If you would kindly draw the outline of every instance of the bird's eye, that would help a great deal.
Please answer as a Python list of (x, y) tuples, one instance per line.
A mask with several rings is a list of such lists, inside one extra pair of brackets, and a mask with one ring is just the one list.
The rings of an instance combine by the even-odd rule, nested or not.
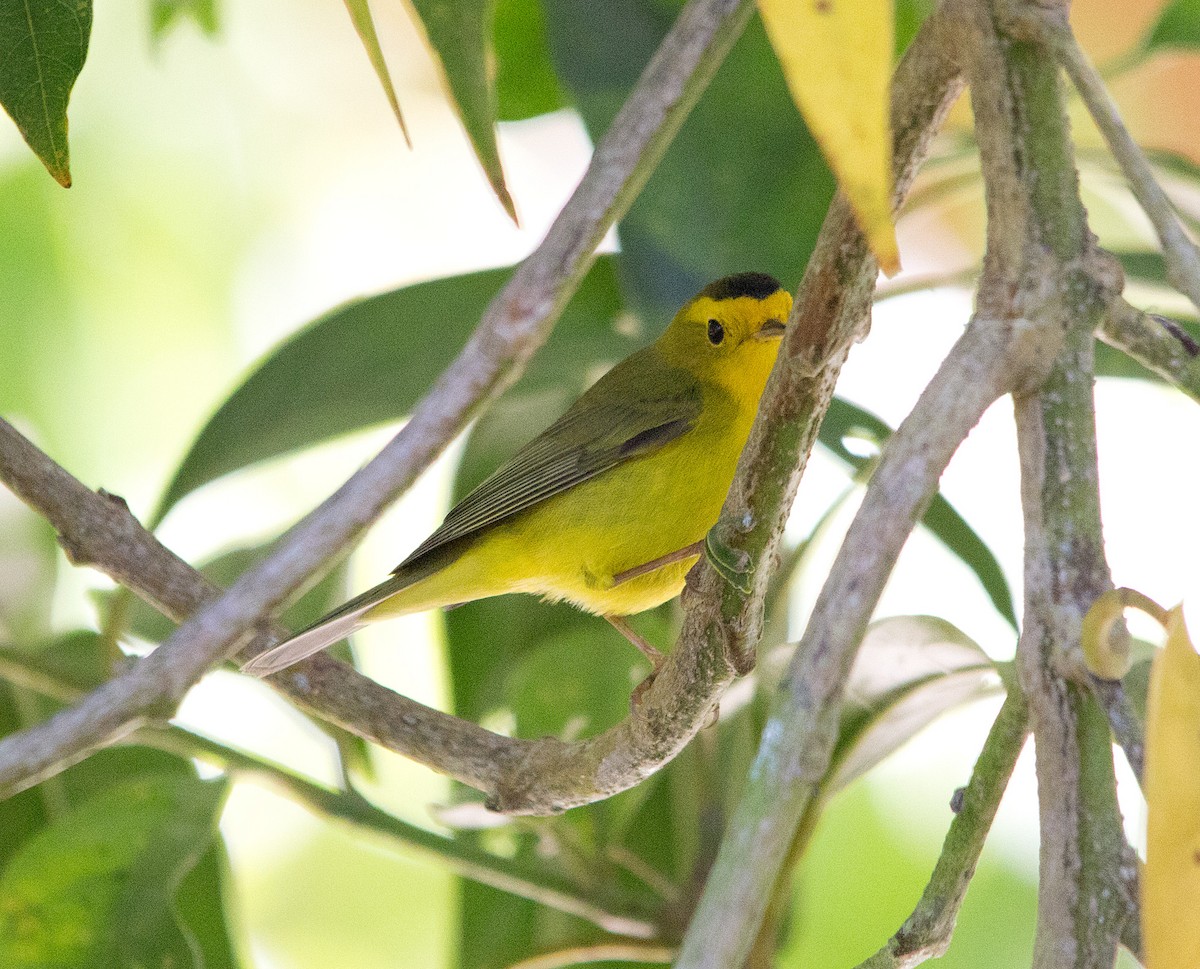
[(725, 336), (725, 331), (723, 326), (717, 319), (712, 319), (708, 320), (707, 335), (711, 344), (718, 345), (722, 342)]

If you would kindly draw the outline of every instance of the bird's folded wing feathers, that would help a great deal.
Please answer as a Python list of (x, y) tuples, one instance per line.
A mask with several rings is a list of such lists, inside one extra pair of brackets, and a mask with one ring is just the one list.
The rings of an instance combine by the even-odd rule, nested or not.
[(393, 577), (358, 596), (288, 640), (260, 654), (243, 667), (243, 671), (260, 676), (272, 674), (348, 636), (363, 625), (363, 616), (375, 605), (445, 564), (432, 554), (633, 458), (654, 451), (693, 428), (701, 408), (700, 386), (689, 373), (668, 369), (643, 350), (612, 370), (542, 434), (525, 446), (451, 510), (443, 524), (395, 570)]
[[(396, 569), (397, 573), (410, 569), (420, 558), (512, 516), (632, 458), (652, 452), (692, 428), (700, 412), (701, 400), (698, 384), (689, 373), (665, 369), (661, 364), (645, 366), (637, 353), (609, 373), (574, 403), (565, 414), (480, 484), (452, 509), (441, 526)], [(647, 379), (655, 382), (647, 389)]]

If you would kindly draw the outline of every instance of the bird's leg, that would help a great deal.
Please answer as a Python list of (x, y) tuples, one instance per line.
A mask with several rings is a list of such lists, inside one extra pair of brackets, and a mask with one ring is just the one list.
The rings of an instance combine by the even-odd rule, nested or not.
[[(667, 565), (684, 560), (692, 556), (702, 554), (705, 542), (701, 540), (683, 548), (666, 554), (650, 561), (613, 575), (613, 585), (617, 586), (629, 580), (652, 572)], [(628, 637), (632, 634), (618, 627)]]
[(650, 661), (654, 671), (651, 675), (655, 675), (667, 657), (653, 646), (639, 634), (621, 617), (607, 614), (604, 618)]
[(607, 614), (604, 618), (652, 663), (652, 672), (634, 688), (630, 700), (631, 708), (636, 715), (638, 711), (642, 695), (654, 681), (662, 665), (666, 660), (666, 655), (654, 647), (631, 627), (622, 617)]

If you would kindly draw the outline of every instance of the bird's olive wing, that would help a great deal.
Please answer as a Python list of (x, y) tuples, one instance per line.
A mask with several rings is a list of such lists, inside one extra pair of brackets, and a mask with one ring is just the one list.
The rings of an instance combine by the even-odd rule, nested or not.
[(698, 383), (689, 373), (664, 366), (647, 349), (625, 360), (602, 378), (557, 420), (461, 500), (449, 513), (441, 526), (396, 569), (407, 569), (421, 557), (488, 528), (628, 460), (653, 451), (691, 429), (699, 414), (701, 401)]

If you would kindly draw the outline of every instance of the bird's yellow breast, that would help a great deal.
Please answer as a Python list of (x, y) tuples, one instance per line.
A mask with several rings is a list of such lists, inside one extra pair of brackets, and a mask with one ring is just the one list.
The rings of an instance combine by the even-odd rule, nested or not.
[(753, 407), (742, 407), (719, 388), (709, 387), (701, 417), (692, 429), (651, 454), (636, 458), (548, 500), (496, 529), (494, 534), (480, 542), (479, 555), (494, 562), (493, 568), (513, 576), (513, 591), (536, 593), (554, 599), (565, 599), (589, 611), (601, 614), (625, 615), (649, 609), (678, 594), (696, 555), (615, 585), (613, 577), (701, 541), (717, 519), (753, 416)]

